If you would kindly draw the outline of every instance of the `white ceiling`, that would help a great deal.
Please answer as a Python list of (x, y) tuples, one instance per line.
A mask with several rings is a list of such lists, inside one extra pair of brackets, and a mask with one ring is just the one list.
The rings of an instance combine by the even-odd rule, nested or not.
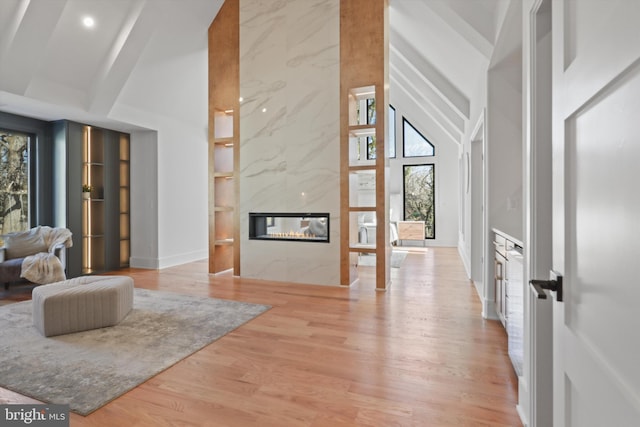
[[(123, 90), (134, 76), (139, 80), (157, 83), (145, 97), (150, 100), (145, 104), (152, 107), (154, 94), (162, 89), (162, 80), (158, 81), (157, 64), (178, 59), (207, 48), (207, 30), (224, 0), (0, 0), (0, 110), (51, 120), (64, 118), (126, 130), (132, 127), (107, 118)], [(93, 29), (84, 28), (81, 21), (84, 16), (94, 16), (96, 23)]]
[[(147, 108), (153, 108), (154, 92), (167, 76), (158, 75), (156, 64), (172, 61), (179, 67), (178, 59), (206, 49), (206, 31), (224, 0), (0, 0), (0, 110), (50, 120), (65, 118), (127, 130), (128, 125), (114, 122), (109, 116), (120, 97), (148, 97)], [(460, 143), (470, 118), (470, 100), (476, 94), (490, 60), (498, 33), (510, 0), (390, 0), (390, 89), (395, 107), (428, 135), (431, 128), (433, 137)], [(95, 16), (96, 26), (87, 30), (80, 23), (84, 15)], [(123, 93), (135, 83), (137, 89)]]

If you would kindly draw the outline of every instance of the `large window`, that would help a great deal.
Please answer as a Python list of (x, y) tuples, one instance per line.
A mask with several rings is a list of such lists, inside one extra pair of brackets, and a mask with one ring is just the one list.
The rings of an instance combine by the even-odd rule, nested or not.
[(26, 134), (0, 129), (0, 234), (29, 229), (29, 148), (30, 136)]
[(435, 164), (422, 164), (420, 165), (404, 165), (404, 219), (407, 221), (425, 221), (425, 239), (435, 239)]
[(376, 158), (376, 141), (375, 136), (369, 136), (366, 138), (367, 144), (367, 151), (366, 156), (367, 160), (375, 160)]
[[(366, 124), (371, 125), (376, 125), (376, 109), (375, 98), (368, 98), (366, 101)], [(369, 136), (366, 138), (367, 144), (366, 156), (367, 160), (376, 160), (376, 141), (375, 136)]]
[[(388, 113), (389, 115), (389, 127), (387, 145), (388, 143), (388, 158), (396, 158), (396, 116), (394, 106), (389, 105)], [(372, 160), (376, 159), (376, 141), (375, 136), (368, 136), (366, 140), (367, 142), (367, 160)], [(375, 114), (375, 99), (367, 99), (367, 124), (375, 124), (376, 115)]]
[(412, 157), (435, 156), (435, 150), (433, 144), (425, 137), (407, 120), (403, 116), (403, 153), (404, 157)]

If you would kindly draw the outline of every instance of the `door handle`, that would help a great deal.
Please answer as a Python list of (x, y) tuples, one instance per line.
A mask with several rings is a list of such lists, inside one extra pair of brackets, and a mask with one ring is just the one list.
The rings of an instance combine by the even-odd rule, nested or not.
[(533, 288), (537, 295), (537, 299), (547, 299), (547, 296), (543, 289), (545, 289), (556, 292), (557, 301), (562, 302), (563, 300), (563, 283), (562, 276), (552, 271), (551, 276), (556, 278), (548, 280), (530, 280), (530, 284)]

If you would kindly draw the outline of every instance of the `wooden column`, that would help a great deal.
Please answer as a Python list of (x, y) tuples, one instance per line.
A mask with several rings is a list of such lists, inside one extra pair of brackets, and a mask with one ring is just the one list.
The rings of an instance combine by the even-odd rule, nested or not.
[(238, 202), (239, 184), (239, 96), (239, 0), (226, 0), (209, 28), (208, 36), (209, 68), (209, 135), (209, 167), (209, 273), (217, 273), (233, 268), (233, 275), (240, 276), (240, 255), (239, 206)]
[[(341, 284), (346, 286), (352, 284), (357, 277), (357, 271), (351, 259), (361, 251), (371, 252), (376, 254), (376, 290), (385, 290), (389, 281), (389, 259), (390, 255), (388, 205), (388, 184), (385, 176), (388, 163), (386, 145), (386, 129), (388, 98), (388, 0), (340, 0), (340, 42), (341, 82), (340, 86), (341, 142)], [(368, 129), (364, 126), (350, 123), (350, 107), (349, 97), (355, 88), (373, 87), (375, 93), (376, 115), (375, 129)], [(376, 198), (375, 208), (350, 206), (350, 174), (358, 171), (375, 171)], [(376, 142), (376, 159), (374, 165), (355, 166), (349, 162), (350, 136), (359, 131), (373, 132)], [(375, 248), (356, 248), (354, 244), (354, 228), (350, 221), (350, 215), (369, 211), (374, 213), (376, 218), (376, 227)]]

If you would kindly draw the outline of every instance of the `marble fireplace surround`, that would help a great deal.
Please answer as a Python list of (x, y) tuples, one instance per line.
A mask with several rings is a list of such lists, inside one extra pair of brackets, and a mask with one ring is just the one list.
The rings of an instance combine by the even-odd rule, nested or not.
[[(240, 90), (239, 125), (238, 210), (241, 277), (264, 280), (334, 286), (340, 286), (340, 178), (340, 0), (329, 0), (282, 2), (267, 2), (259, 0), (240, 0)], [(307, 241), (270, 241), (249, 238), (249, 216), (252, 212), (293, 213), (326, 212), (331, 224), (327, 242), (312, 244)]]

